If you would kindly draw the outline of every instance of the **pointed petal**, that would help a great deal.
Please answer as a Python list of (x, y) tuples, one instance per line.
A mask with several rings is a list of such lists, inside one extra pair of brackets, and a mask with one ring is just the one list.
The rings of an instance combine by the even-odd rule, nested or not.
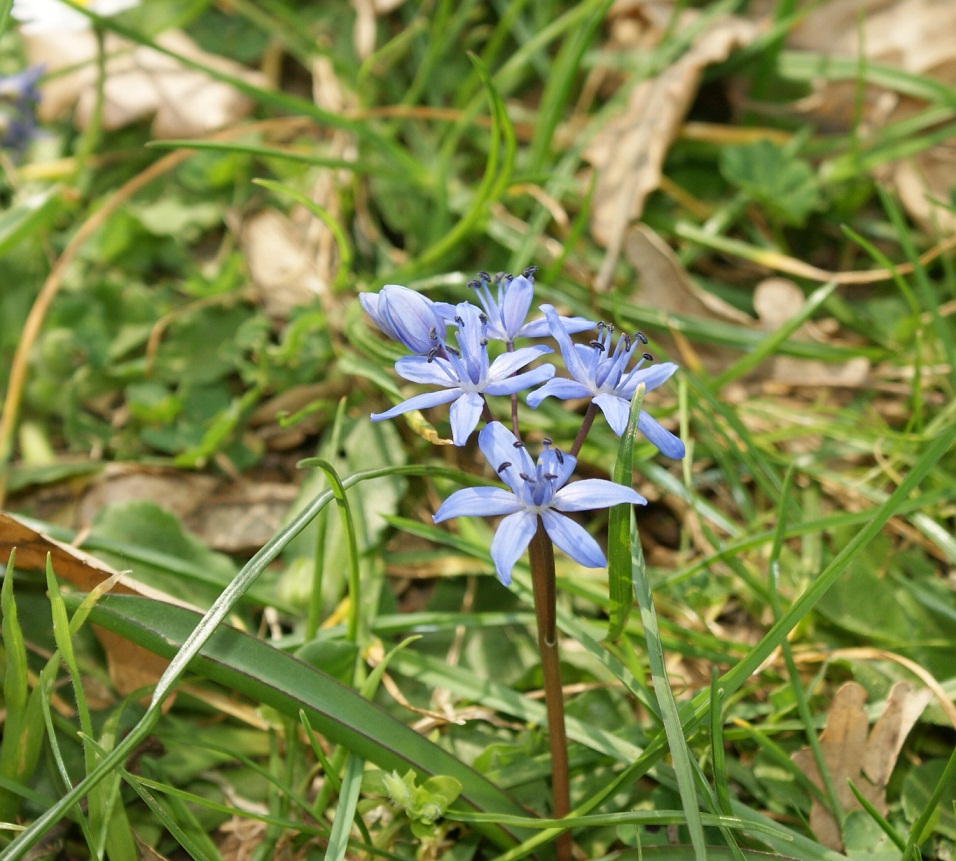
[(556, 368), (549, 363), (521, 374), (510, 375), (499, 381), (492, 380), (484, 386), (484, 392), (492, 396), (510, 395), (545, 382), (553, 377)]
[(544, 512), (541, 516), (548, 534), (556, 546), (581, 565), (585, 567), (598, 568), (606, 565), (606, 559), (598, 544), (590, 534), (577, 523), (561, 514), (549, 510)]
[(682, 459), (686, 452), (684, 444), (678, 437), (666, 429), (654, 418), (642, 411), (639, 417), (638, 427), (647, 439), (659, 449), (662, 454), (673, 459)]
[(573, 380), (565, 378), (553, 378), (539, 389), (527, 395), (527, 402), (530, 407), (535, 408), (546, 398), (552, 396), (562, 399), (573, 399), (590, 397), (591, 393), (585, 386)]
[(565, 512), (593, 510), (600, 509), (623, 503), (646, 504), (647, 500), (631, 488), (606, 479), (584, 479), (566, 485), (555, 493), (551, 506), (556, 510)]
[(429, 361), (427, 357), (418, 355), (401, 357), (395, 364), (395, 371), (406, 380), (417, 383), (444, 387), (455, 386), (459, 385), (459, 380), (448, 360), (438, 357)]
[[(518, 332), (516, 337), (527, 337), (531, 338), (546, 337), (551, 334), (549, 324), (546, 318), (541, 318), (525, 324)], [(559, 316), (564, 331), (570, 334), (580, 333), (595, 328), (594, 322), (581, 317), (573, 317)]]
[(544, 345), (533, 346), (521, 348), (512, 352), (507, 352), (497, 357), (490, 367), (489, 372), (489, 378), (502, 379), (518, 371), (539, 356), (554, 352), (551, 348)]
[(532, 539), (537, 528), (537, 517), (529, 511), (522, 510), (505, 517), (500, 523), (491, 544), (490, 551), (500, 581), (506, 586), (510, 585), (512, 569)]
[(583, 364), (567, 332), (562, 325), (559, 315), (553, 306), (546, 304), (540, 306), (548, 321), (552, 336), (558, 343), (566, 368), (572, 377), (579, 382), (584, 383), (587, 379), (587, 366)]
[(398, 285), (386, 285), (380, 292), (378, 310), (382, 317), (396, 334), (398, 340), (414, 353), (425, 355), (444, 337), (445, 323), (435, 309), (431, 300), (411, 289)]
[(524, 323), (531, 305), (533, 297), (533, 283), (522, 275), (513, 279), (504, 291), (504, 297), (500, 307), (503, 326), (507, 334), (507, 340), (513, 341)]
[(421, 410), (451, 402), (461, 396), (461, 389), (454, 389), (425, 393), (415, 396), (397, 405), (384, 413), (371, 413), (371, 421), (381, 421), (393, 418), (399, 415), (416, 409)]
[(465, 446), (470, 435), (477, 425), (484, 406), (484, 400), (481, 395), (474, 392), (465, 392), (451, 406), (449, 416), (455, 446)]
[[(484, 427), (479, 434), (479, 446), (489, 465), (511, 489), (515, 490), (519, 483), (524, 481), (518, 477), (520, 473), (532, 475), (535, 469), (535, 465), (524, 446), (516, 446), (517, 439), (512, 432), (499, 422), (491, 422)], [(500, 471), (501, 465), (508, 462), (512, 467)]]
[(625, 378), (625, 383), (619, 390), (621, 394), (629, 400), (633, 395), (640, 383), (644, 381), (647, 391), (651, 391), (666, 382), (678, 369), (678, 365), (669, 362), (654, 365), (634, 371)]
[(443, 502), (432, 518), (436, 523), (461, 516), (494, 516), (511, 514), (520, 509), (520, 504), (514, 494), (502, 488), (494, 487), (479, 487), (475, 488), (467, 488), (456, 491)]
[(626, 428), (630, 409), (630, 402), (611, 393), (603, 393), (595, 396), (594, 401), (601, 409), (611, 429), (617, 436), (621, 436)]

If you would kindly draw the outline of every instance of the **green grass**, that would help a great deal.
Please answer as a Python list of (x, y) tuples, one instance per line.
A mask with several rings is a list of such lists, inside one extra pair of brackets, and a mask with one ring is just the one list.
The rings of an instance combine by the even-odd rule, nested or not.
[[(527, 557), (507, 590), (496, 581), (488, 549), (495, 524), (465, 517), (436, 527), (430, 517), (452, 490), (486, 481), (473, 450), (433, 445), (450, 432), (443, 409), (375, 425), (367, 419), (413, 391), (390, 370), (401, 353), (366, 321), (356, 294), (398, 282), (445, 301), (464, 301), (475, 274), (538, 267), (536, 300), (648, 335), (652, 353), (682, 366), (644, 405), (686, 441), (687, 458), (669, 462), (638, 435), (630, 452), (599, 417), (580, 455), (580, 475), (634, 479), (651, 504), (631, 523), (617, 511), (585, 522), (608, 546), (612, 578), (557, 555), (558, 613), (569, 744), (573, 838), (583, 858), (951, 858), (956, 848), (956, 612), (954, 608), (956, 275), (945, 237), (916, 222), (878, 169), (944, 144), (952, 134), (956, 97), (944, 84), (884, 65), (791, 50), (783, 41), (801, 5), (779, 2), (772, 29), (707, 69), (686, 130), (669, 146), (661, 188), (649, 197), (641, 218), (671, 249), (698, 289), (751, 316), (757, 284), (774, 274), (792, 278), (806, 298), (784, 325), (766, 330), (688, 299), (657, 307), (626, 254), (609, 267), (588, 226), (597, 201), (586, 148), (639, 81), (667, 70), (730, 4), (709, 4), (692, 30), (672, 21), (655, 48), (610, 50), (608, 2), (406, 3), (376, 20), (366, 54), (357, 53), (351, 3), (151, 1), (100, 26), (146, 46), (168, 25), (182, 27), (205, 50), (278, 75), (267, 88), (187, 60), (250, 97), (250, 116), (213, 135), (154, 141), (147, 120), (111, 132), (54, 119), (21, 157), (3, 152), (0, 474), (4, 509), (54, 539), (70, 542), (152, 590), (145, 596), (86, 594), (65, 551), (21, 544), (2, 581), (0, 857), (135, 858), (146, 844), (166, 858), (230, 859), (239, 833), (255, 858), (549, 859), (562, 826), (549, 817), (550, 767)], [(882, 809), (834, 810), (843, 847), (824, 846), (810, 824), (812, 805), (831, 808), (846, 776), (829, 774), (818, 789), (789, 757), (819, 740), (836, 690), (850, 679), (865, 687), (871, 728), (896, 681), (944, 691), (918, 718), (893, 766)], [(878, 85), (917, 100), (914, 113), (864, 134), (859, 115), (827, 128), (793, 109), (815, 80)], [(582, 415), (552, 398), (519, 414), (524, 432), (568, 449)], [(104, 628), (170, 661), (164, 675), (134, 679), (120, 649), (97, 639)], [(244, 229), (264, 209), (286, 216), (286, 244), (256, 254)], [(10, 23), (0, 37), (0, 75), (22, 68), (25, 46)], [(283, 307), (252, 280), (289, 266), (293, 301)], [(867, 361), (866, 378), (845, 387), (826, 383), (847, 361)], [(713, 97), (733, 88), (754, 98), (743, 115)], [(313, 101), (311, 71), (324, 81), (334, 100)], [(952, 210), (951, 189), (933, 189), (941, 213)], [(775, 377), (785, 360), (806, 377)], [(611, 272), (610, 289), (594, 289), (600, 272)]]

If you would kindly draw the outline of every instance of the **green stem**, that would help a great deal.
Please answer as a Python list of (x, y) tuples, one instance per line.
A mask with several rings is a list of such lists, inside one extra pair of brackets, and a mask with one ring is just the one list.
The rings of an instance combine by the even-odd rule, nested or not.
[[(554, 553), (553, 546), (539, 516), (536, 534), (530, 544), (530, 560), (539, 649), (541, 657), (552, 766), (553, 817), (560, 818), (567, 816), (570, 811), (569, 774), (562, 688), (556, 627), (556, 595)], [(557, 861), (571, 861), (572, 840), (570, 831), (564, 831), (555, 839)]]

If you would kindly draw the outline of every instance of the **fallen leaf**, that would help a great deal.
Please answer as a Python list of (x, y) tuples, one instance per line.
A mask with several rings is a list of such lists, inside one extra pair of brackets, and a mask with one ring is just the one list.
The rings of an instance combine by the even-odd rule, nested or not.
[[(647, 225), (637, 224), (628, 229), (623, 249), (626, 260), (635, 270), (638, 282), (636, 297), (638, 304), (683, 317), (718, 321), (773, 332), (801, 311), (805, 295), (794, 282), (783, 278), (767, 278), (756, 286), (753, 300), (757, 320), (698, 286), (669, 245)], [(746, 378), (789, 385), (853, 387), (863, 385), (869, 378), (870, 362), (860, 356), (839, 364), (775, 355)], [(739, 359), (740, 351), (700, 342), (693, 344), (675, 332), (673, 338), (663, 335), (657, 338), (668, 352), (676, 351), (683, 363), (694, 369), (702, 367), (712, 375), (717, 375)], [(822, 342), (833, 340), (815, 322), (807, 322), (794, 333), (793, 338)]]
[(760, 31), (755, 23), (733, 16), (726, 16), (718, 19), (695, 39), (688, 50), (670, 66), (653, 78), (639, 81), (632, 87), (625, 109), (596, 134), (584, 155), (595, 168), (597, 175), (590, 225), (595, 240), (609, 250), (595, 281), (599, 290), (607, 290), (630, 223), (641, 215), (647, 196), (659, 186), (665, 157), (696, 94), (702, 73), (706, 66), (725, 59), (735, 49), (751, 42)]
[[(950, 87), (956, 86), (956, 40), (951, 36), (956, 29), (956, 5), (948, 0), (833, 0), (813, 8), (787, 38), (792, 48), (887, 65)], [(919, 100), (871, 85), (861, 92), (858, 81), (827, 81), (820, 79), (814, 83), (813, 95), (800, 103), (804, 113), (834, 130), (856, 129), (863, 139), (875, 129), (911, 116), (925, 105)], [(956, 229), (956, 215), (932, 203), (932, 198), (948, 201), (950, 189), (956, 184), (956, 163), (950, 143), (943, 143), (878, 169), (879, 178), (894, 184), (907, 211), (929, 234), (946, 233)]]
[[(146, 596), (168, 601), (169, 596), (134, 581), (87, 553), (49, 537), (9, 514), (0, 511), (0, 562), (6, 564), (12, 551), (16, 551), (16, 567), (22, 570), (45, 571), (48, 554), (57, 576), (69, 582), (82, 591), (88, 592), (110, 578), (117, 579), (111, 590), (116, 593)], [(166, 660), (112, 632), (93, 626), (106, 654), (110, 678), (117, 691), (123, 695), (155, 683), (169, 664)]]
[[(106, 54), (102, 120), (103, 128), (113, 130), (152, 116), (152, 133), (157, 139), (200, 136), (239, 120), (251, 111), (254, 101), (235, 88), (150, 47), (135, 44), (108, 33), (105, 40)], [(86, 128), (95, 107), (97, 95), (97, 41), (92, 31), (77, 32), (49, 32), (23, 36), (29, 63), (43, 65), (49, 74), (41, 86), (40, 118), (45, 121), (56, 119), (75, 106), (74, 121), (79, 129)], [(156, 37), (156, 43), (169, 51), (260, 87), (266, 86), (265, 77), (231, 60), (204, 52), (183, 31), (169, 30)]]
[[(782, 384), (817, 387), (826, 386), (856, 387), (864, 385), (869, 378), (870, 362), (864, 357), (855, 357), (841, 363), (829, 363), (817, 360), (795, 358), (790, 356), (773, 356), (765, 373), (771, 381)], [(800, 312), (805, 301), (804, 293), (792, 280), (774, 277), (760, 282), (755, 289), (753, 301), (760, 327), (769, 332), (775, 331)], [(813, 322), (805, 322), (791, 337), (796, 340), (809, 340), (824, 342), (829, 340)]]
[[(883, 713), (869, 733), (868, 718), (865, 710), (866, 692), (857, 682), (848, 682), (838, 689), (831, 704), (825, 728), (819, 738), (820, 746), (842, 813), (862, 807), (850, 788), (850, 781), (870, 804), (883, 815), (887, 813), (886, 787), (906, 737), (933, 695), (927, 688), (915, 692), (907, 682), (896, 683), (888, 695)], [(843, 851), (843, 839), (838, 821), (827, 806), (814, 796), (811, 803), (810, 828), (821, 844), (838, 851)], [(790, 757), (817, 787), (823, 788), (823, 781), (811, 750), (805, 747)]]
[(316, 221), (309, 213), (307, 221), (299, 218), (296, 222), (277, 210), (267, 209), (257, 213), (245, 221), (241, 230), (240, 238), (251, 277), (258, 290), (259, 298), (270, 318), (287, 319), (295, 308), (308, 304), (327, 291), (327, 285), (319, 276), (315, 260), (317, 251), (314, 236), (310, 236), (310, 226)]

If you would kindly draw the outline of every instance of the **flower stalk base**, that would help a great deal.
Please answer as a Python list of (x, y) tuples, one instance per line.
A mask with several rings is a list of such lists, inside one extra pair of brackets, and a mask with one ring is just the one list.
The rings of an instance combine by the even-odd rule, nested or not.
[[(553, 818), (564, 818), (570, 811), (569, 773), (563, 699), (556, 625), (556, 597), (554, 552), (552, 543), (539, 517), (537, 529), (529, 547), (530, 561), (539, 650), (541, 658), (552, 768)], [(571, 861), (572, 840), (570, 831), (564, 831), (557, 838), (555, 844), (557, 861)]]

